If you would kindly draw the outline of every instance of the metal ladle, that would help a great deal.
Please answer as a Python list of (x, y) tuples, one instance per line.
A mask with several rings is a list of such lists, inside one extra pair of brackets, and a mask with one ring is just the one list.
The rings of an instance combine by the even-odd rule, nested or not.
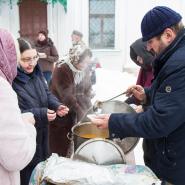
[(109, 99), (102, 101), (96, 101), (93, 106), (93, 111), (95, 112), (99, 112), (98, 109), (100, 109), (102, 104), (106, 102), (108, 102), (114, 99), (127, 93), (127, 91), (124, 92)]

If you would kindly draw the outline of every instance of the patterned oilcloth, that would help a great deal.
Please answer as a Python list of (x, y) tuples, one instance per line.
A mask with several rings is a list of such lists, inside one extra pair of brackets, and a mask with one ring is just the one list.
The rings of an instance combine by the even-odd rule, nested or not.
[[(120, 178), (120, 182), (124, 182), (119, 184), (123, 185), (127, 185), (133, 184), (133, 180), (135, 183), (137, 180), (137, 185), (141, 185), (140, 184), (144, 185), (150, 181), (148, 181), (150, 178), (151, 185), (155, 184), (156, 185), (162, 184), (161, 183), (157, 178), (155, 175), (148, 167), (140, 165), (130, 165), (120, 164), (116, 164), (114, 165), (104, 166), (106, 170), (107, 170), (112, 173), (110, 174), (119, 178)], [(29, 185), (48, 185), (48, 183), (44, 180), (42, 181), (43, 176), (45, 168), (47, 168), (48, 162), (46, 161), (38, 164), (34, 170), (31, 176)], [(50, 172), (53, 173), (53, 170), (56, 169), (54, 164), (54, 166), (51, 166)], [(65, 162), (63, 166), (66, 167), (66, 166)], [(68, 183), (71, 185), (73, 185), (73, 183)], [(68, 160), (70, 159), (65, 159)], [(73, 170), (75, 169), (70, 169)]]

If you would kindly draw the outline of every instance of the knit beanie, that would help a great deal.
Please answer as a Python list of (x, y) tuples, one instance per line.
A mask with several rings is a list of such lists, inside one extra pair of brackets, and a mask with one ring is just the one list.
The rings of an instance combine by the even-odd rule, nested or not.
[(178, 23), (182, 18), (180, 14), (169, 8), (164, 6), (156, 6), (145, 14), (141, 23), (142, 40), (145, 41), (147, 41), (163, 32), (165, 29), (170, 27)]

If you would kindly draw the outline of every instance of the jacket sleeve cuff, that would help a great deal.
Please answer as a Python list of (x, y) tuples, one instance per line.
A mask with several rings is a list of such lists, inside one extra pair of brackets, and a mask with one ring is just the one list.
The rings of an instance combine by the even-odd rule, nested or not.
[(59, 106), (64, 104), (60, 103), (61, 102), (55, 102), (57, 103), (53, 104), (51, 108), (55, 111), (57, 111)]
[(42, 127), (46, 127), (48, 123), (47, 112), (47, 108), (36, 108), (31, 112), (33, 112), (35, 120), (36, 120), (35, 127), (39, 128)]
[(145, 105), (149, 105), (150, 103), (150, 92), (151, 88), (149, 87), (148, 87), (144, 88), (144, 89), (146, 96), (146, 100)]
[(108, 125), (109, 129), (109, 135), (110, 139), (118, 138), (122, 139), (124, 134), (122, 131), (122, 128), (121, 130), (120, 125), (118, 121), (116, 120), (119, 119), (120, 116), (118, 115), (122, 115), (124, 114), (119, 114), (115, 113), (117, 114), (111, 114), (110, 116)]

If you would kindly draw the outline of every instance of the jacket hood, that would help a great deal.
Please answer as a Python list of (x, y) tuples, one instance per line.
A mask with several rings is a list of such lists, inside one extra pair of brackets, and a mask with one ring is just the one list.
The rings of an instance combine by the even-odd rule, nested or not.
[[(152, 63), (154, 59), (154, 55), (151, 52), (147, 51), (146, 44), (146, 42), (143, 42), (141, 38), (137, 40), (130, 46), (130, 58), (138, 65), (145, 69), (150, 68), (151, 68)], [(140, 64), (137, 60), (137, 56), (140, 56), (143, 60), (143, 64)]]

